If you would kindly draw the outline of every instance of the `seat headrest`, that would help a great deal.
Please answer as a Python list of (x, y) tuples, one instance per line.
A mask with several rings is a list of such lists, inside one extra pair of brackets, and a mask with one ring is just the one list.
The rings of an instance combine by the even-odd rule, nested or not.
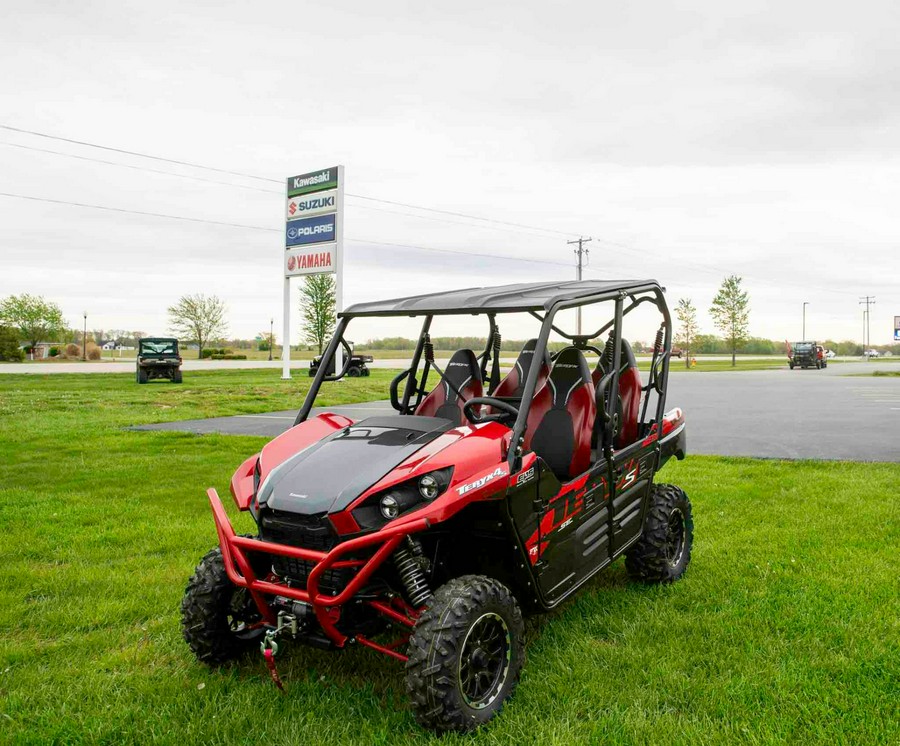
[[(520, 376), (520, 381), (525, 381), (531, 366), (534, 361), (534, 355), (538, 340), (536, 339), (529, 339), (524, 345), (516, 361), (515, 366), (519, 370)], [(549, 352), (545, 347), (542, 363), (549, 367), (551, 363)]]
[(548, 384), (552, 390), (554, 407), (565, 407), (573, 391), (581, 384), (586, 383), (592, 385), (591, 373), (587, 362), (582, 352), (574, 347), (568, 347), (559, 353), (554, 361), (548, 380)]
[(480, 368), (475, 353), (469, 349), (462, 349), (455, 352), (449, 361), (444, 372), (446, 377), (460, 390), (473, 379), (482, 382)]

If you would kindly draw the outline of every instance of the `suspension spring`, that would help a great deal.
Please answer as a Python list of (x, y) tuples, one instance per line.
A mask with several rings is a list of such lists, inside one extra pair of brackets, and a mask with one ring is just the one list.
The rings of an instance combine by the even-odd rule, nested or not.
[(661, 354), (663, 346), (663, 341), (664, 327), (661, 326), (657, 332), (655, 341), (654, 350), (654, 355), (658, 355)]
[(495, 352), (499, 353), (501, 350), (502, 339), (501, 335), (499, 331), (495, 331), (493, 335), (493, 348)]
[(421, 547), (411, 538), (407, 538), (408, 547), (398, 547), (393, 554), (393, 558), (396, 568), (407, 594), (408, 599), (413, 606), (418, 607), (422, 606), (432, 595), (421, 565)]
[(611, 371), (614, 358), (614, 332), (611, 332), (605, 345), (601, 360), (605, 372)]

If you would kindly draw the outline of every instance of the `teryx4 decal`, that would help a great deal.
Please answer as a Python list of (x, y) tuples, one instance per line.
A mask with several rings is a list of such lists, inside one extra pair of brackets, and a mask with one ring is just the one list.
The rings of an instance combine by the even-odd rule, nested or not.
[(505, 475), (509, 472), (502, 467), (497, 467), (495, 470), (472, 482), (460, 486), (456, 488), (459, 495), (463, 495), (473, 490), (478, 489), (484, 486), (488, 483), (497, 478)]

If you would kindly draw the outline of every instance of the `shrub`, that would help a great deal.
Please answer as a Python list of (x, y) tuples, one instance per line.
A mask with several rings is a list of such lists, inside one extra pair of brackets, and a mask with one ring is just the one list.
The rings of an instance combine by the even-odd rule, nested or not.
[(75, 358), (79, 357), (81, 353), (81, 349), (79, 345), (72, 343), (68, 343), (65, 348), (64, 355), (67, 358)]
[(222, 348), (216, 348), (213, 347), (202, 350), (201, 355), (201, 359), (223, 359), (215, 357), (218, 355), (224, 355), (231, 354), (232, 351), (230, 349)]
[(212, 360), (246, 360), (247, 356), (243, 354), (239, 354), (227, 353), (223, 354), (217, 353), (210, 356)]
[(101, 350), (97, 345), (92, 343), (88, 343), (86, 351), (86, 355), (88, 360), (100, 360), (101, 356)]
[(57, 357), (60, 353), (60, 348), (56, 347), (51, 347), (49, 350), (49, 356), (52, 357)]
[(0, 326), (0, 360), (16, 362), (21, 362), (24, 358), (24, 352), (19, 347), (18, 335), (12, 328), (4, 326)]

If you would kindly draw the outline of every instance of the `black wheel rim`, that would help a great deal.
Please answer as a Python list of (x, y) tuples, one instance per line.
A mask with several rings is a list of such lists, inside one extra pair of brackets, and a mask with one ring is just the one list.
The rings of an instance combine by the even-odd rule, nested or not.
[(251, 637), (259, 630), (259, 622), (263, 619), (246, 589), (238, 588), (232, 594), (226, 616), (229, 632), (239, 638)]
[(672, 567), (677, 567), (681, 560), (684, 553), (685, 543), (685, 522), (684, 515), (680, 509), (676, 507), (670, 515), (667, 528), (666, 553), (666, 559), (668, 564)]
[(504, 619), (496, 613), (489, 612), (478, 618), (470, 628), (463, 643), (460, 654), (458, 678), (460, 691), (466, 704), (473, 709), (484, 709), (494, 702), (504, 687), (510, 667), (512, 646), (509, 629)]

